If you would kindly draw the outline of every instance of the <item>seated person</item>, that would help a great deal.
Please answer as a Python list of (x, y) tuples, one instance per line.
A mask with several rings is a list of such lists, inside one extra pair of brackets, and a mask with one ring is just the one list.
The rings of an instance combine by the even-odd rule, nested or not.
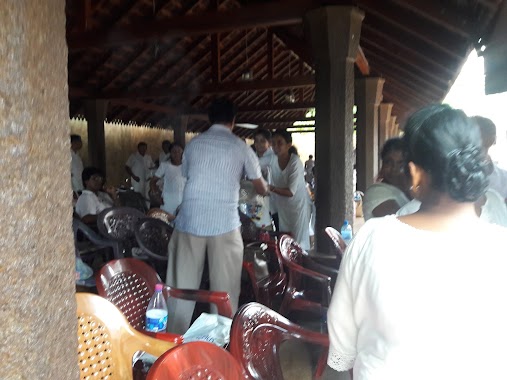
[(104, 195), (100, 195), (104, 182), (104, 177), (102, 173), (98, 168), (92, 167), (86, 167), (82, 173), (82, 178), (85, 189), (79, 197), (74, 210), (84, 223), (91, 224), (96, 223), (98, 214), (103, 210), (109, 207), (115, 206), (119, 206), (119, 201), (114, 187), (108, 187), (103, 189), (111, 199), (113, 203), (104, 199)]
[(409, 177), (405, 169), (406, 165), (405, 151), (403, 141), (399, 138), (392, 138), (385, 143), (381, 153), (382, 165), (379, 175), (379, 182), (374, 184), (367, 189), (364, 195), (362, 208), (365, 221), (373, 217), (380, 217), (396, 213), (402, 206), (409, 202)]

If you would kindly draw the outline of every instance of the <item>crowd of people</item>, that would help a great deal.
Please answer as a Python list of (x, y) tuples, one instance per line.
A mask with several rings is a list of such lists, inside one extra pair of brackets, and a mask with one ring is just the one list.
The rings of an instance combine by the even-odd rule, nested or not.
[[(501, 301), (507, 280), (502, 272), (507, 260), (504, 250), (507, 243), (507, 173), (493, 163), (487, 152), (496, 140), (496, 126), (488, 119), (469, 116), (446, 105), (430, 105), (413, 114), (406, 123), (403, 137), (387, 140), (381, 152), (382, 163), (377, 182), (365, 191), (363, 211), (366, 222), (349, 245), (342, 260), (327, 319), (330, 342), (326, 379), (350, 379), (350, 369), (359, 379), (498, 378), (503, 371), (503, 345), (507, 335), (507, 309)], [(303, 164), (288, 132), (279, 129), (272, 134), (263, 128), (256, 131), (252, 148), (233, 133), (237, 109), (228, 99), (220, 98), (212, 102), (209, 111), (210, 128), (189, 142), (186, 148), (163, 141), (159, 167), (150, 179), (147, 173), (155, 168), (144, 143), (139, 143), (137, 152), (130, 157), (125, 168), (136, 190), (143, 194), (162, 188), (162, 208), (175, 216), (174, 230), (168, 249), (167, 284), (177, 288), (199, 289), (207, 255), (211, 290), (229, 292), (233, 312), (238, 308), (243, 254), (238, 208), (244, 184), (261, 200), (254, 220), (259, 227), (270, 229), (274, 219), (280, 231), (289, 232), (304, 249), (310, 249), (312, 202), (308, 188), (315, 183), (315, 163), (312, 156)], [(72, 186), (77, 195), (76, 213), (89, 223), (104, 208), (117, 204), (118, 199), (113, 189), (105, 187), (104, 175), (95, 168), (83, 168), (80, 177), (76, 174), (83, 165), (75, 158), (82, 144), (78, 135), (71, 137), (72, 155)], [(183, 333), (189, 326), (194, 309), (192, 302), (170, 299), (169, 331)]]

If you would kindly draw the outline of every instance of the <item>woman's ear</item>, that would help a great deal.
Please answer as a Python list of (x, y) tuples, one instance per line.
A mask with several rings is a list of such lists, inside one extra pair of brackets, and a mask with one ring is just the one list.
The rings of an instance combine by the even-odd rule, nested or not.
[(410, 189), (414, 198), (421, 200), (428, 192), (430, 184), (429, 185), (430, 180), (428, 175), (424, 169), (413, 162), (409, 162), (408, 165), (411, 177), (411, 183), (412, 185)]

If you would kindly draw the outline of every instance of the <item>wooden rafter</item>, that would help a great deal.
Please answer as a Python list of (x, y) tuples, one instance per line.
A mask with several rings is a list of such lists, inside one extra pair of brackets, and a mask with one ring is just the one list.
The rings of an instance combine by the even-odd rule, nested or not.
[(93, 47), (107, 47), (116, 45), (129, 44), (145, 41), (151, 41), (171, 37), (178, 37), (216, 33), (240, 29), (246, 29), (258, 27), (289, 25), (302, 23), (302, 16), (310, 9), (318, 4), (313, 0), (283, 0), (270, 3), (263, 3), (245, 6), (235, 10), (206, 12), (202, 14), (179, 16), (164, 20), (160, 20), (147, 24), (119, 28), (115, 27), (106, 31), (79, 33), (73, 33), (67, 37), (69, 50), (80, 49), (85, 49)]
[(383, 6), (379, 9), (377, 0), (361, 0), (358, 5), (367, 12), (370, 25), (376, 25), (377, 28), (386, 29), (389, 25), (397, 29), (397, 33), (403, 35), (409, 35), (443, 53), (455, 58), (461, 61), (466, 55), (466, 51), (463, 51), (460, 44), (456, 44), (456, 41), (443, 33), (439, 33), (438, 39), (430, 37), (436, 33), (434, 29), (420, 23), (416, 24), (408, 25), (400, 20), (400, 14), (387, 2), (383, 2)]
[(468, 24), (470, 20), (468, 20), (461, 15), (456, 14), (455, 11), (448, 10), (440, 3), (430, 1), (408, 0), (390, 0), (400, 7), (410, 11), (462, 37), (467, 38), (471, 37)]

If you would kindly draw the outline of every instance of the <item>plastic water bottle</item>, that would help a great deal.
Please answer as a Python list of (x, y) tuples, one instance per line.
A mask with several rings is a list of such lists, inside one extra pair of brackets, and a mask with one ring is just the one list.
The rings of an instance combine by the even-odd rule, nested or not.
[(146, 313), (146, 322), (145, 327), (146, 331), (153, 332), (165, 332), (167, 327), (168, 313), (167, 304), (162, 292), (163, 286), (162, 284), (157, 284), (155, 287), (155, 292), (152, 297), (149, 303)]
[(348, 220), (344, 220), (344, 222), (341, 228), (341, 233), (342, 237), (347, 244), (349, 244), (352, 239), (353, 236), (352, 231), (352, 227), (349, 223)]

